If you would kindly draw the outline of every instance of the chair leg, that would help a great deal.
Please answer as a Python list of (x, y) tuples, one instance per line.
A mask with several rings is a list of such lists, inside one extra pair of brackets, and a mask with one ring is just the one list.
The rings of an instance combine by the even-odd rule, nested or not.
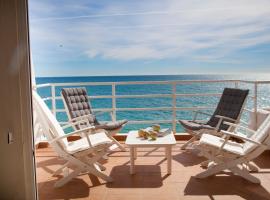
[[(206, 151), (202, 148), (200, 146), (196, 146), (197, 149), (200, 150), (203, 155), (207, 158), (208, 158), (208, 166), (207, 170), (196, 175), (196, 178), (205, 178), (209, 176), (213, 175), (219, 172), (229, 168), (230, 166), (234, 167), (233, 166), (237, 165), (237, 163), (225, 163), (217, 157), (214, 155)], [(216, 162), (216, 166), (215, 164)]]
[(221, 164), (214, 166), (210, 168), (209, 168), (203, 172), (200, 173), (196, 175), (196, 178), (204, 178), (214, 175), (219, 172), (225, 170), (227, 168), (226, 164)]
[(228, 169), (230, 170), (234, 173), (251, 182), (256, 184), (260, 184), (260, 180), (256, 177), (250, 174), (249, 173), (245, 168), (240, 169), (239, 167), (235, 166), (235, 167)]
[(258, 172), (259, 171), (258, 167), (253, 164), (254, 163), (249, 162), (246, 164), (249, 171), (254, 172)]
[(77, 176), (79, 175), (82, 170), (82, 168), (78, 168), (76, 169), (71, 173), (67, 176), (62, 178), (54, 184), (54, 187), (62, 187), (64, 185), (72, 179), (76, 177)]
[(106, 167), (105, 167), (101, 164), (97, 162), (93, 165), (95, 165), (96, 169), (102, 171), (106, 170)]
[(112, 151), (113, 151), (113, 150), (118, 148), (118, 145), (114, 143), (114, 144), (109, 147), (109, 150)]
[(118, 142), (112, 135), (108, 134), (108, 136), (113, 142), (114, 143), (116, 144), (121, 151), (126, 151), (126, 150), (123, 145)]
[(111, 182), (114, 180), (109, 176), (108, 176), (103, 173), (99, 171), (93, 166), (87, 166), (87, 169), (89, 172), (90, 173), (104, 180), (104, 181)]
[(260, 180), (259, 179), (255, 177), (248, 173), (250, 172), (244, 168), (240, 169), (236, 164), (231, 167), (230, 168), (230, 164), (226, 163), (221, 163), (214, 166), (215, 165), (213, 165), (207, 169), (207, 170), (196, 175), (196, 178), (205, 178), (216, 174), (221, 171), (228, 169), (237, 175), (238, 175), (249, 181), (253, 183), (259, 184), (260, 182)]
[(209, 160), (207, 160), (200, 163), (201, 168), (202, 167), (207, 168), (209, 163), (212, 161)]
[(198, 137), (194, 136), (189, 140), (182, 146), (181, 145), (181, 150), (185, 150), (187, 146), (196, 140), (197, 138)]
[(67, 162), (58, 169), (54, 172), (52, 176), (56, 176), (60, 174), (63, 170), (65, 168), (69, 165), (69, 162)]

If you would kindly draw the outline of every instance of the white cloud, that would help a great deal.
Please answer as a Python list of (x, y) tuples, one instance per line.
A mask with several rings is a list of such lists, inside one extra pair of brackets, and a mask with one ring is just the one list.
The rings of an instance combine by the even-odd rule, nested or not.
[[(264, 1), (179, 1), (123, 1), (118, 4), (111, 2), (107, 2), (94, 8), (84, 3), (74, 8), (72, 2), (62, 8), (56, 9), (58, 5), (49, 5), (43, 11), (41, 17), (35, 12), (32, 20), (31, 31), (34, 44), (39, 44), (60, 43), (69, 50), (70, 54), (86, 55), (90, 58), (101, 57), (101, 58), (117, 60), (137, 60), (158, 59), (179, 58), (183, 57), (192, 59), (196, 58), (202, 61), (216, 62), (218, 59), (222, 59), (238, 50), (262, 44), (270, 43), (270, 1)], [(33, 5), (32, 10), (40, 10), (40, 7), (46, 7), (46, 5)], [(56, 10), (60, 14), (56, 16), (51, 13)], [(208, 52), (212, 52), (210, 56)]]

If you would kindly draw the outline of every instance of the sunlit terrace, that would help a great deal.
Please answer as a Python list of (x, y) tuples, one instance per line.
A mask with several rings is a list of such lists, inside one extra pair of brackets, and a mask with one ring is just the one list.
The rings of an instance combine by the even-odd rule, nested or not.
[(67, 184), (60, 188), (54, 188), (55, 183), (59, 177), (52, 176), (53, 172), (57, 169), (64, 163), (55, 153), (51, 148), (39, 148), (36, 153), (37, 172), (39, 195), (39, 199), (85, 199), (108, 200), (114, 200), (118, 199), (125, 200), (131, 200), (150, 199), (157, 200), (204, 199), (247, 199), (251, 200), (258, 199), (270, 199), (270, 172), (269, 174), (270, 163), (269, 159), (270, 155), (269, 151), (257, 158), (254, 162), (260, 169), (260, 173), (253, 174), (261, 180), (261, 185), (251, 183), (238, 176), (235, 176), (230, 173), (217, 175), (206, 179), (196, 179), (195, 175), (203, 171), (199, 164), (206, 159), (196, 155), (193, 151), (185, 151), (179, 150), (183, 142), (179, 141), (173, 149), (173, 154), (172, 171), (171, 175), (167, 175), (163, 149), (142, 149), (138, 150), (138, 158), (136, 161), (136, 175), (129, 175), (129, 152), (114, 151), (109, 154), (109, 159), (105, 164), (106, 169), (105, 173), (113, 177), (115, 182), (107, 183), (92, 175), (84, 174), (75, 178)]
[[(41, 84), (36, 86), (38, 92), (57, 119), (63, 128), (68, 124), (67, 110), (62, 102), (61, 88), (87, 87), (88, 97), (94, 112), (108, 112), (112, 114), (99, 117), (100, 121), (125, 119), (129, 122), (113, 137), (124, 147), (125, 152), (118, 148), (111, 149), (106, 156), (100, 159), (99, 163), (105, 167), (102, 172), (112, 178), (112, 182), (105, 181), (90, 173), (81, 173), (62, 186), (55, 187), (56, 182), (65, 175), (65, 171), (56, 176), (54, 172), (65, 164), (65, 160), (59, 157), (52, 146), (48, 144), (46, 136), (40, 134), (36, 134), (36, 159), (38, 190), (40, 199), (96, 199), (100, 200), (115, 199), (131, 200), (148, 199), (254, 199), (270, 199), (270, 169), (269, 151), (267, 150), (252, 160), (239, 165), (244, 168), (244, 164), (255, 166), (257, 170), (247, 170), (261, 182), (253, 183), (229, 170), (222, 170), (208, 177), (202, 178), (195, 177), (198, 174), (204, 172), (207, 168), (211, 169), (211, 165), (205, 166), (201, 164), (208, 159), (195, 146), (200, 143), (199, 139), (183, 151), (182, 146), (192, 137), (178, 122), (178, 120), (192, 120), (194, 110), (200, 110), (212, 114), (222, 96), (223, 88), (231, 88), (250, 89), (241, 117), (238, 122), (241, 126), (248, 127), (256, 131), (261, 125), (267, 112), (267, 101), (263, 93), (269, 90), (268, 81), (210, 80), (202, 81), (178, 81), (134, 82), (51, 83)], [(135, 131), (152, 125), (157, 123), (163, 128), (171, 130), (177, 143), (172, 146), (171, 157), (168, 157), (168, 151), (164, 152), (164, 147), (151, 146), (138, 148), (136, 153), (135, 168), (132, 174), (131, 163), (132, 149), (127, 141), (128, 135)], [(67, 138), (71, 142), (79, 139), (82, 135), (73, 135)], [(102, 101), (103, 107), (95, 107), (97, 101)], [(102, 94), (97, 93), (95, 87), (103, 88)], [(134, 104), (124, 104), (125, 99), (131, 100)], [(149, 107), (146, 101), (151, 101), (155, 107)], [(144, 88), (151, 88), (150, 93), (145, 93)], [(210, 119), (200, 116), (199, 121)], [(119, 87), (126, 87), (126, 90), (119, 91)], [(64, 132), (69, 133), (74, 130), (70, 128)], [(69, 172), (75, 169), (71, 164)], [(158, 136), (155, 142), (162, 140)], [(167, 163), (171, 158), (171, 166)], [(191, 87), (193, 93), (188, 92)], [(124, 111), (130, 113), (125, 115)]]

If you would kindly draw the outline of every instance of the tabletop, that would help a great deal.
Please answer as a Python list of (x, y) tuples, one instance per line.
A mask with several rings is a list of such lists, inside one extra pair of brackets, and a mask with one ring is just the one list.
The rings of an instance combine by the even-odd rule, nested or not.
[(175, 145), (176, 143), (176, 141), (174, 136), (172, 132), (171, 133), (166, 135), (162, 137), (157, 137), (157, 139), (156, 140), (146, 139), (138, 137), (138, 131), (130, 131), (128, 134), (127, 138), (125, 142), (126, 145), (133, 146), (158, 146)]

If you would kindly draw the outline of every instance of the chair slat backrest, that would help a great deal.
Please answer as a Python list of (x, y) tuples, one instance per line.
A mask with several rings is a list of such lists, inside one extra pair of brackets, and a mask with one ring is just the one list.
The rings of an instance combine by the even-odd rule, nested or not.
[[(47, 138), (49, 142), (54, 139), (65, 134), (59, 123), (48, 107), (36, 91), (32, 91), (33, 99), (33, 109), (36, 111), (34, 112), (37, 116), (36, 117), (38, 120), (43, 130), (43, 132)], [(65, 150), (68, 144), (68, 143), (67, 139), (63, 139), (56, 143), (52, 144), (53, 148), (56, 148), (58, 151), (60, 146), (62, 150)]]
[[(216, 109), (214, 113), (207, 123), (207, 125), (209, 125), (212, 127), (216, 127), (220, 119), (214, 116), (219, 115), (231, 118), (237, 121), (238, 121), (242, 113), (243, 108), (245, 104), (247, 96), (248, 96), (249, 90), (245, 90), (233, 88), (225, 88), (218, 104)], [(220, 130), (228, 130), (229, 126), (225, 124), (222, 123), (220, 126)], [(232, 121), (230, 121), (234, 123), (236, 122)], [(224, 120), (227, 121), (229, 120)]]
[[(85, 87), (79, 87), (75, 88), (62, 88), (62, 91), (61, 91), (64, 102), (65, 107), (70, 120), (74, 119), (74, 118), (83, 116), (88, 115), (88, 120), (90, 125), (95, 125), (99, 124), (95, 116), (92, 111), (91, 105), (88, 99), (88, 96), (87, 91)], [(79, 126), (75, 126), (76, 130), (81, 128)]]
[[(260, 126), (256, 132), (251, 136), (251, 140), (252, 139), (256, 141), (261, 143), (270, 147), (270, 115), (268, 115), (268, 116)], [(258, 146), (253, 143), (249, 142), (245, 142), (244, 147), (243, 145), (244, 153), (247, 154), (252, 151)]]

